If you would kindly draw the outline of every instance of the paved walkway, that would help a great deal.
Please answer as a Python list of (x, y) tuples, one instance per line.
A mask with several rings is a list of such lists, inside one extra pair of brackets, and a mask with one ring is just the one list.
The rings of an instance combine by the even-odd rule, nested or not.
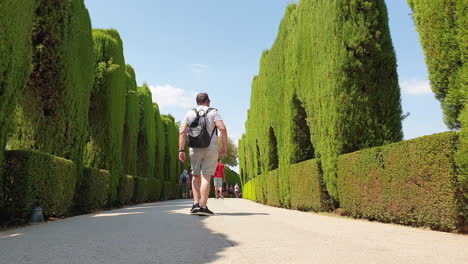
[(63, 220), (8, 231), (0, 233), (0, 263), (17, 264), (27, 263), (42, 264), (95, 264), (190, 263), (380, 263), (432, 263), (455, 264), (468, 263), (468, 236), (429, 231), (400, 226), (331, 217), (264, 206), (246, 200), (234, 199), (210, 200), (210, 208), (218, 214), (212, 217), (191, 216), (187, 214), (190, 202), (182, 200), (140, 205), (107, 212), (75, 217)]

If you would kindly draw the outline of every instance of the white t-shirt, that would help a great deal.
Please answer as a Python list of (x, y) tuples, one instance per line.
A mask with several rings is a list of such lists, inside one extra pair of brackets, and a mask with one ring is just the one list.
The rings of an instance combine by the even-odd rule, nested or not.
[[(208, 113), (206, 117), (207, 119), (207, 131), (211, 134), (215, 128), (215, 122), (220, 121), (222, 121), (222, 118), (218, 110), (214, 109)], [(196, 117), (197, 116), (194, 110), (192, 109), (187, 112), (183, 120), (182, 120), (180, 128), (182, 133), (182, 128), (183, 128), (185, 124), (190, 125)], [(213, 135), (210, 146), (208, 147), (217, 147), (218, 135), (217, 137), (216, 131)], [(199, 113), (202, 110), (206, 111), (210, 108), (206, 106), (199, 106), (196, 108)]]

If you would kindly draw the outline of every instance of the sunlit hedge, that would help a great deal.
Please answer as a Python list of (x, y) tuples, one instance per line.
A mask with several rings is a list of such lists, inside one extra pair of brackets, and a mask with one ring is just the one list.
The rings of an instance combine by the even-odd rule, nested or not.
[(137, 174), (139, 177), (150, 178), (154, 177), (156, 146), (156, 127), (154, 115), (154, 110), (151, 93), (147, 85), (143, 85), (142, 87), (138, 87), (138, 92), (137, 92), (139, 101), (140, 117), (138, 137), (137, 150), (138, 155), (137, 162)]
[(338, 155), (402, 140), (400, 93), (396, 68), (396, 60), (388, 26), (388, 18), (384, 0), (364, 0), (352, 1), (328, 0), (318, 1), (301, 1), (297, 4), (290, 5), (280, 26), (278, 35), (273, 47), (261, 56), (259, 75), (254, 78), (252, 86), (251, 104), (246, 125), (246, 133), (240, 141), (240, 169), (242, 177), (248, 180), (278, 167), (278, 187), (282, 206), (291, 207), (290, 165), (314, 158), (319, 158), (324, 182), (328, 192), (335, 200), (339, 200), (336, 176)]
[(130, 65), (126, 65), (127, 90), (126, 101), (126, 114), (124, 126), (123, 147), (123, 157), (124, 173), (128, 175), (137, 175), (137, 150), (138, 138), (140, 115), (139, 101), (138, 99), (136, 78), (134, 69)]

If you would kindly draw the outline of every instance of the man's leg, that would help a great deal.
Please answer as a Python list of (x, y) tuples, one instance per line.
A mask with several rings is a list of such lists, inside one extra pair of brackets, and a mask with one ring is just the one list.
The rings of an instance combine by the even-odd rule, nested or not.
[(202, 175), (201, 180), (201, 189), (200, 187), (201, 193), (200, 206), (203, 207), (207, 205), (207, 202), (210, 190), (210, 183), (212, 175)]
[(200, 198), (201, 192), (200, 194), (201, 180), (201, 176), (199, 175), (194, 175), (192, 181), (192, 188), (194, 204), (200, 203)]
[(223, 198), (224, 198), (222, 191), (222, 187), (218, 187), (217, 189), (218, 189), (220, 197)]

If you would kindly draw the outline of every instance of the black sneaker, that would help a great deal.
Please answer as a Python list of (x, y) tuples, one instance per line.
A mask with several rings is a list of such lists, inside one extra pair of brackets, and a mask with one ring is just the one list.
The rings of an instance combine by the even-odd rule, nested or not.
[(215, 214), (210, 210), (207, 208), (209, 207), (200, 207), (197, 214), (203, 216), (212, 216)]
[(190, 211), (190, 214), (198, 214), (198, 213), (200, 209), (200, 207), (198, 203), (197, 203), (193, 205)]

